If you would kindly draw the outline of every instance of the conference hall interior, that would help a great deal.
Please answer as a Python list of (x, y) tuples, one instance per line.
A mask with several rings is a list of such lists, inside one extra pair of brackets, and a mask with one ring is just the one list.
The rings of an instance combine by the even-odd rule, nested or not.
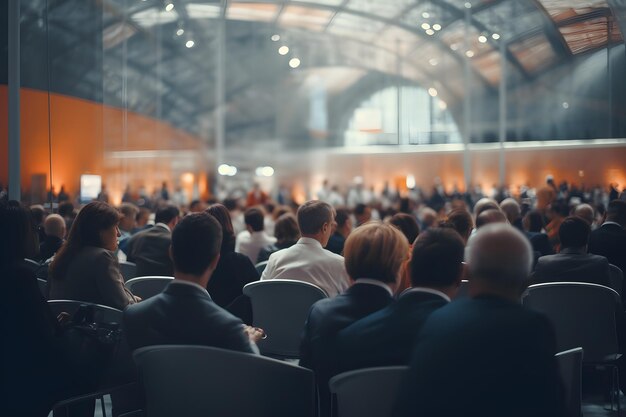
[(5, 0), (0, 9), (0, 417), (205, 417), (410, 417), (626, 416), (626, 139), (626, 0)]

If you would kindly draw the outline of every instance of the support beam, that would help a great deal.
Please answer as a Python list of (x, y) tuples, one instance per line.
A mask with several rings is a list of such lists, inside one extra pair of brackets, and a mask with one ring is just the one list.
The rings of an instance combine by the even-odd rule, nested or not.
[(9, 199), (14, 200), (21, 201), (21, 159), (20, 116), (20, 6), (20, 0), (9, 0), (8, 9), (8, 118), (8, 136), (9, 194)]
[(217, 36), (217, 56), (215, 76), (215, 157), (214, 161), (215, 163), (214, 170), (216, 190), (220, 190), (222, 183), (222, 176), (217, 172), (218, 168), (223, 162), (225, 135), (225, 85), (226, 81), (225, 76), (226, 40), (226, 16), (227, 0), (221, 0), (221, 13), (218, 21)]
[(499, 44), (500, 56), (500, 60), (501, 74), (499, 88), (499, 141), (500, 145), (499, 150), (499, 184), (502, 188), (505, 184), (506, 170), (505, 159), (504, 142), (506, 141), (507, 121), (507, 61), (506, 57), (507, 47), (507, 43), (504, 38), (503, 34)]
[[(471, 158), (469, 145), (471, 138), (471, 79), (472, 71), (469, 57), (465, 56), (464, 63), (464, 89), (463, 120), (463, 142), (464, 146), (463, 159), (465, 191), (469, 193), (472, 180), (471, 175)], [(470, 36), (471, 16), (471, 8), (465, 8), (465, 26), (464, 49), (464, 53), (469, 50), (470, 46), (469, 40)]]

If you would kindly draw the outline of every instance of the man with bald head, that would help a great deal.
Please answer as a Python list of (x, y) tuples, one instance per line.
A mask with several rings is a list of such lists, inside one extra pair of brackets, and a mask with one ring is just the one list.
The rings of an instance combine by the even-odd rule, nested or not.
[(572, 215), (577, 216), (583, 219), (588, 222), (591, 228), (593, 229), (595, 225), (595, 213), (593, 207), (588, 204), (584, 203), (576, 206), (572, 212)]
[[(467, 253), (470, 298), (458, 300), (433, 312), (417, 336), (407, 379), (396, 410), (396, 416), (481, 416), (485, 417), (516, 416), (550, 417), (565, 415), (558, 365), (554, 356), (557, 352), (554, 331), (546, 316), (522, 307), (519, 298), (526, 287), (532, 263), (532, 248), (523, 234), (509, 224), (488, 224), (478, 230)], [(450, 393), (454, 393), (454, 400), (450, 401)]]
[(39, 257), (40, 261), (45, 261), (53, 256), (63, 244), (66, 233), (66, 224), (64, 219), (58, 214), (49, 214), (44, 221), (44, 229), (46, 237), (40, 245), (40, 253)]
[(510, 224), (518, 229), (518, 230), (523, 231), (523, 228), (521, 214), (521, 210), (520, 206), (516, 200), (512, 198), (505, 198), (500, 204), (500, 209), (505, 215), (507, 219)]

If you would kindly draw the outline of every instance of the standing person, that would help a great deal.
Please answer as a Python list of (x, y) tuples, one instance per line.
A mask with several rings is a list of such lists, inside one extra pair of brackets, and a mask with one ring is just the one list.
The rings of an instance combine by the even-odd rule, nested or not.
[(258, 183), (254, 183), (252, 190), (248, 192), (246, 202), (246, 207), (251, 207), (256, 206), (263, 205), (267, 203), (269, 199), (268, 195), (263, 191)]
[(140, 299), (134, 296), (129, 290), (124, 287), (124, 281), (119, 269), (119, 264), (114, 252), (117, 248), (117, 240), (120, 235), (118, 227), (121, 216), (116, 209), (103, 202), (94, 201), (88, 204), (79, 212), (69, 233), (67, 240), (58, 252), (50, 267), (50, 299), (64, 299), (84, 301), (108, 306), (122, 310), (128, 305), (136, 302)]

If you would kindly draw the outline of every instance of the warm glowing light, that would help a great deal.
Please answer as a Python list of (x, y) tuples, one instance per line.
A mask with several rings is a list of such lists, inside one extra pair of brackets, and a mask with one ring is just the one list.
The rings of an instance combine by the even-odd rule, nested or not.
[(438, 104), (438, 105), (441, 110), (446, 110), (447, 108), (447, 103), (443, 101), (440, 100)]
[(274, 171), (273, 167), (269, 166), (265, 166), (261, 167), (258, 167), (255, 171), (256, 176), (266, 177), (270, 177), (274, 175)]
[(294, 69), (300, 66), (301, 62), (300, 59), (296, 58), (292, 58), (289, 62), (289, 66)]
[(220, 175), (227, 176), (233, 176), (237, 174), (237, 168), (233, 166), (226, 164), (221, 164), (218, 168), (218, 172)]
[(278, 49), (278, 53), (281, 55), (286, 55), (289, 51), (289, 47), (287, 46), (282, 46)]
[(276, 42), (280, 40), (280, 35), (276, 34), (275, 34), (271, 36), (271, 40), (274, 42)]
[(481, 35), (478, 37), (478, 41), (481, 43), (486, 43), (487, 41), (487, 37), (483, 35)]
[(441, 30), (442, 28), (442, 26), (440, 24), (436, 23), (437, 24), (433, 24), (432, 28), (437, 31)]
[(465, 55), (469, 58), (472, 58), (474, 56), (474, 52), (471, 50), (467, 50), (469, 51), (466, 51)]
[(188, 40), (185, 45), (187, 48), (191, 48), (194, 47), (195, 43), (193, 40)]
[(176, 35), (178, 36), (182, 36), (184, 33), (184, 29), (180, 28), (176, 31)]
[(188, 172), (181, 175), (181, 181), (186, 184), (190, 184), (194, 182), (194, 174), (190, 172)]
[(173, 10), (174, 8), (174, 4), (172, 3), (168, 3), (165, 8), (166, 11), (169, 12)]
[(428, 89), (428, 94), (432, 97), (436, 97), (438, 93), (437, 90), (433, 87), (432, 87)]
[(430, 24), (426, 23), (423, 23), (421, 26), (422, 29), (426, 30), (430, 29)]
[(425, 31), (426, 34), (430, 36), (434, 35), (435, 31), (431, 29), (429, 29)]
[(406, 186), (408, 189), (412, 189), (415, 188), (416, 184), (416, 181), (414, 175), (407, 175), (406, 178)]

